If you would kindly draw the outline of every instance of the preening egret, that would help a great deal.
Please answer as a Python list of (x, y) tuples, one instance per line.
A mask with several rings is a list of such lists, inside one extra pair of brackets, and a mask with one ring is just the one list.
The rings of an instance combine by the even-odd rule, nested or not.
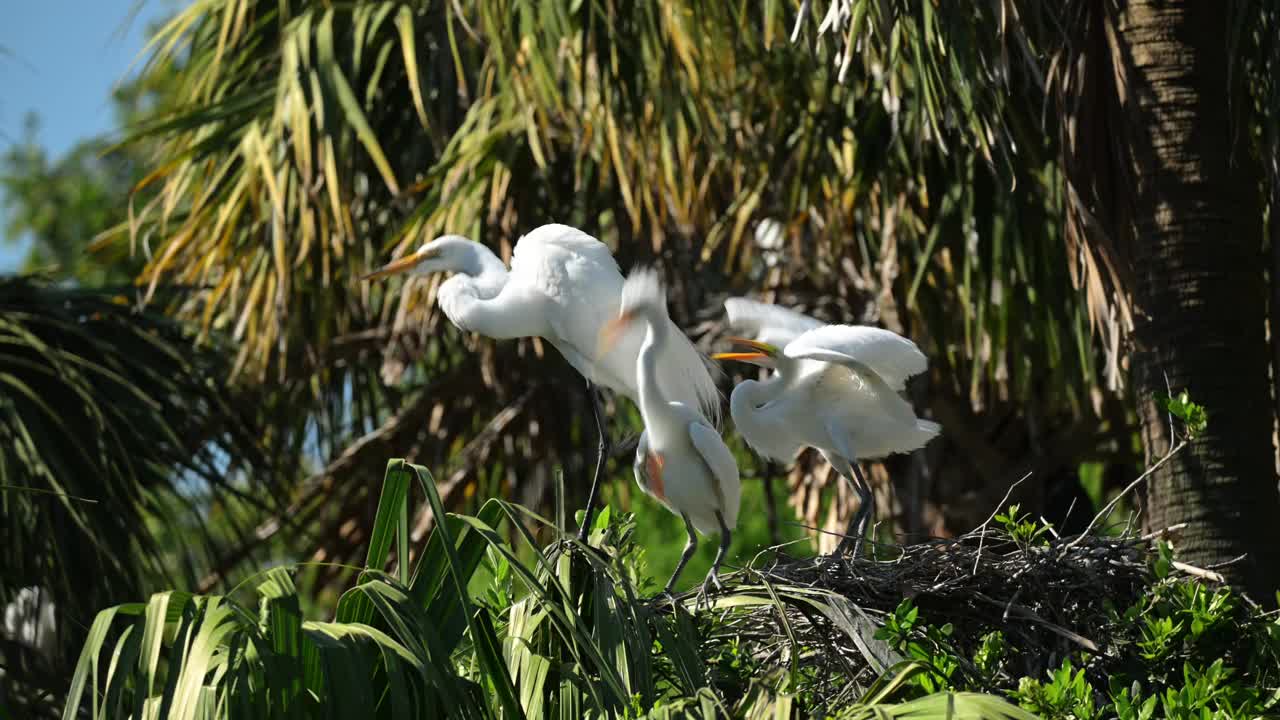
[(714, 354), (713, 359), (744, 361), (776, 370), (764, 381), (746, 380), (735, 386), (730, 399), (731, 414), (739, 432), (759, 454), (789, 462), (803, 447), (814, 447), (853, 486), (861, 501), (838, 552), (851, 549), (855, 556), (874, 512), (874, 497), (857, 464), (859, 459), (873, 459), (921, 448), (941, 431), (939, 424), (917, 418), (911, 405), (900, 394), (908, 378), (927, 370), (927, 360), (913, 342), (885, 329), (864, 326), (830, 325), (789, 309), (741, 298), (729, 298), (725, 303), (730, 326), (756, 338), (729, 338), (753, 351)]
[[(441, 272), (455, 273), (437, 291), (437, 301), (448, 319), (461, 329), (497, 339), (538, 336), (550, 342), (587, 381), (587, 389), (599, 435), (599, 453), (579, 538), (586, 539), (609, 443), (594, 385), (601, 385), (633, 399), (639, 398), (635, 361), (645, 334), (637, 327), (621, 335), (610, 352), (597, 356), (599, 332), (606, 322), (618, 316), (624, 280), (607, 245), (574, 227), (548, 223), (519, 238), (513, 252), (510, 269), (486, 246), (457, 235), (444, 235), (421, 246), (418, 251), (365, 276), (365, 281), (400, 273), (423, 275)], [(660, 349), (657, 372), (664, 387), (677, 396), (688, 399), (718, 418), (720, 397), (706, 360), (668, 318), (664, 330), (673, 338)]]
[(683, 394), (679, 387), (669, 383), (662, 367), (667, 347), (686, 340), (668, 319), (665, 294), (655, 272), (641, 268), (630, 273), (623, 288), (620, 314), (603, 329), (600, 343), (607, 349), (632, 327), (643, 327), (644, 341), (634, 361), (639, 388), (639, 406), (646, 430), (636, 451), (634, 469), (638, 485), (647, 493), (684, 520), (689, 537), (678, 564), (665, 589), (669, 593), (698, 546), (695, 530), (704, 534), (720, 532), (720, 547), (703, 585), (704, 593), (710, 584), (720, 588), (718, 573), (736, 525), (740, 501), (740, 482), (736, 462), (713, 424), (696, 409), (696, 397)]

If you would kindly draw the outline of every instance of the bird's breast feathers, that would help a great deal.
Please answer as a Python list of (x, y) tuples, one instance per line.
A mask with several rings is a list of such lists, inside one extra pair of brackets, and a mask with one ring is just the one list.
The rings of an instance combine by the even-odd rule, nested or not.
[(660, 501), (666, 502), (665, 485), (663, 474), (665, 461), (662, 455), (651, 450), (646, 454), (645, 463), (647, 482), (644, 488), (648, 493)]

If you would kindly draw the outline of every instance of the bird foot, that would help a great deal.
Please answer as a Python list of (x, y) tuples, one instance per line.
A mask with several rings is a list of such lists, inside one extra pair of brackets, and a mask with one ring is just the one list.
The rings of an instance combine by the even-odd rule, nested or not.
[(656, 605), (660, 605), (669, 604), (674, 608), (679, 602), (671, 587), (667, 586), (661, 591), (650, 598), (650, 602)]
[(861, 551), (862, 542), (861, 538), (850, 537), (846, 536), (840, 541), (832, 556), (847, 556), (851, 558), (856, 558), (860, 555)]
[(724, 587), (718, 576), (717, 570), (713, 568), (708, 574), (701, 585), (697, 595), (697, 599), (694, 607), (699, 610), (703, 608), (710, 610), (712, 606), (710, 598), (713, 590), (716, 592), (724, 592)]
[(573, 543), (568, 536), (563, 536), (548, 543), (544, 548), (544, 556), (551, 559), (572, 553)]

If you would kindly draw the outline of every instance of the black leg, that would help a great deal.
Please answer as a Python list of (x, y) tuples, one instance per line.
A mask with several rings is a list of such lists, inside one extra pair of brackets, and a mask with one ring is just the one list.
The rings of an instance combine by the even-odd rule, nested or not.
[(587, 383), (587, 393), (599, 437), (597, 449), (598, 453), (596, 466), (589, 490), (583, 521), (579, 533), (579, 540), (586, 543), (592, 524), (592, 519), (600, 482), (605, 464), (609, 455), (609, 437), (602, 419), (603, 415), (599, 400), (598, 394), (592, 382), (588, 378)]
[(856, 461), (847, 462), (851, 473), (847, 476), (860, 500), (859, 506), (848, 526), (845, 537), (837, 548), (837, 553), (848, 553), (855, 558), (859, 555), (865, 532), (874, 513), (874, 496)]
[(766, 504), (766, 520), (771, 544), (776, 546), (783, 544), (777, 514), (777, 508), (773, 484), (773, 479), (778, 467), (776, 463), (766, 460), (763, 465), (762, 481)]
[[(866, 509), (862, 516), (862, 523), (858, 530), (859, 541), (866, 541), (874, 527), (876, 515), (876, 504), (874, 492), (869, 483), (862, 475), (856, 460), (852, 465), (859, 478), (863, 491), (860, 496), (861, 502)], [(872, 545), (871, 552), (873, 559), (875, 555), (874, 538), (871, 539)]]
[(685, 523), (688, 536), (687, 543), (682, 553), (679, 561), (663, 592), (671, 593), (679, 576), (683, 571), (685, 567), (692, 557), (697, 548), (697, 537), (694, 528), (687, 515), (682, 513), (681, 516)]
[(728, 528), (721, 512), (717, 510), (716, 517), (720, 527), (720, 544), (708, 577), (717, 589), (723, 589), (718, 576), (719, 569), (730, 545), (732, 536), (732, 531)]

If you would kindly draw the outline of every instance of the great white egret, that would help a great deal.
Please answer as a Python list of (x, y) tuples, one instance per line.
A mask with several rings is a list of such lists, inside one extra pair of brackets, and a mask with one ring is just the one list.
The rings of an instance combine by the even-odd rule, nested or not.
[(601, 332), (601, 345), (608, 349), (633, 327), (643, 327), (644, 339), (635, 361), (639, 392), (639, 408), (646, 428), (635, 455), (634, 473), (641, 489), (683, 519), (689, 536), (680, 560), (665, 589), (668, 594), (695, 551), (698, 542), (695, 530), (704, 534), (720, 532), (720, 545), (714, 562), (702, 586), (704, 594), (709, 585), (721, 588), (718, 572), (736, 526), (740, 502), (740, 480), (736, 462), (713, 424), (696, 409), (696, 398), (681, 393), (680, 387), (668, 384), (662, 365), (668, 347), (687, 340), (670, 324), (664, 293), (655, 271), (640, 268), (629, 275), (622, 291), (621, 313)]
[[(557, 224), (539, 226), (519, 239), (513, 251), (510, 270), (487, 246), (457, 235), (444, 235), (425, 244), (415, 252), (365, 276), (369, 280), (402, 273), (421, 275), (443, 272), (455, 274), (439, 287), (436, 298), (445, 315), (458, 328), (499, 340), (535, 336), (548, 340), (585, 379), (599, 436), (598, 458), (588, 496), (585, 518), (579, 536), (585, 541), (609, 444), (594, 386), (601, 385), (636, 400), (638, 393), (635, 360), (644, 337), (640, 327), (622, 334), (611, 351), (597, 357), (598, 336), (605, 323), (618, 316), (624, 280), (608, 246), (575, 227)], [(706, 360), (668, 318), (665, 328), (673, 338), (660, 350), (659, 380), (677, 396), (690, 399), (713, 417), (719, 417), (720, 397)]]
[(730, 326), (755, 338), (728, 338), (753, 351), (714, 354), (713, 359), (744, 361), (776, 370), (764, 381), (746, 380), (735, 386), (730, 398), (730, 411), (739, 432), (759, 454), (788, 462), (804, 447), (814, 447), (855, 489), (861, 502), (837, 551), (850, 550), (857, 555), (868, 524), (874, 514), (874, 497), (858, 466), (858, 459), (873, 459), (921, 448), (941, 431), (939, 424), (917, 418), (911, 405), (900, 394), (908, 378), (927, 370), (927, 359), (914, 343), (888, 330), (864, 326), (830, 325), (788, 309), (739, 297), (724, 301)]

